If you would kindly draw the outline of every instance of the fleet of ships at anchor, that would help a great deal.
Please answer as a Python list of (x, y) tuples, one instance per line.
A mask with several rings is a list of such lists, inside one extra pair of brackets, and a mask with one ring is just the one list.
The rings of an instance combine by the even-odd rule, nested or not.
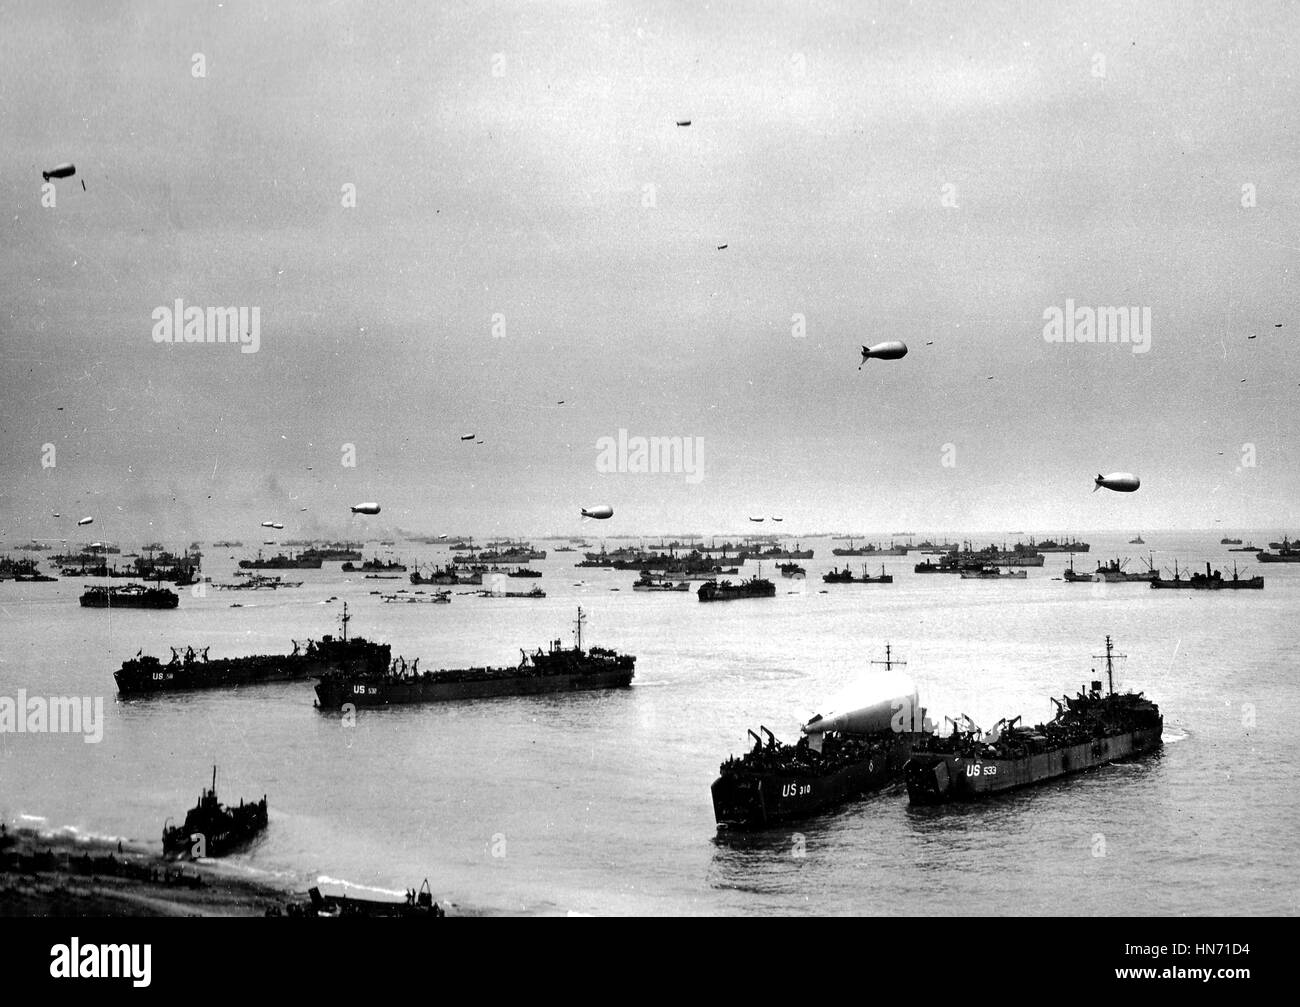
[[(968, 799), (1056, 777), (1158, 749), (1163, 722), (1156, 705), (1139, 694), (1113, 692), (1112, 642), (1106, 637), (1107, 693), (1096, 680), (1088, 691), (1056, 703), (1058, 714), (1049, 724), (1021, 729), (1018, 718), (1000, 721), (988, 734), (953, 722), (952, 735), (936, 736), (914, 691), (840, 716), (815, 717), (801, 728), (803, 737), (796, 745), (781, 745), (765, 727), (750, 754), (724, 763), (712, 789), (718, 825), (753, 826), (809, 814), (887, 785), (905, 782), (913, 804)], [(346, 636), (349, 616), (344, 605), (342, 638), (324, 637), (288, 654), (209, 660), (206, 651), (175, 651), (169, 664), (139, 654), (115, 674), (123, 697), (161, 691), (316, 678), (317, 706), (338, 710), (346, 704), (377, 706), (630, 685), (636, 658), (600, 648), (582, 650), (582, 612), (579, 608), (574, 648), (552, 641), (547, 651), (523, 652), (515, 668), (474, 668), (418, 673), (418, 662), (392, 661), (389, 646)], [(1172, 581), (1163, 580), (1150, 561), (1145, 572), (1126, 572), (1118, 559), (1099, 564), (1095, 574), (1075, 574), (1072, 559), (1065, 580), (1143, 581), (1159, 586), (1209, 590), (1262, 587), (1262, 577), (1227, 579), (1209, 567), (1185, 580), (1176, 567)], [(938, 567), (965, 575), (988, 571), (991, 565), (972, 566), (997, 551), (999, 560), (1017, 556), (1021, 565), (1041, 565), (1026, 548), (973, 550), (946, 551)], [(710, 579), (698, 590), (700, 601), (773, 596), (776, 586), (758, 575), (738, 584)], [(688, 583), (642, 569), (643, 589), (682, 591)], [(892, 582), (882, 566), (880, 578), (835, 571), (823, 578), (829, 583)], [(139, 585), (90, 589), (109, 598), (161, 591)], [(1037, 545), (1050, 551), (1087, 551), (1087, 543), (1049, 543)], [(1299, 551), (1286, 539), (1270, 544), (1287, 563)], [(215, 782), (191, 814), (216, 809)], [(273, 568), (283, 557), (242, 563), (248, 569)], [(359, 569), (406, 568), (374, 559)], [(712, 565), (710, 552), (692, 550), (691, 559)], [(783, 576), (806, 573), (798, 564), (784, 563)], [(664, 571), (682, 561), (671, 552), (659, 568)], [(897, 714), (902, 710), (915, 712), (900, 730)], [(804, 550), (768, 550), (800, 558)], [(887, 647), (885, 667), (897, 665)], [(521, 552), (503, 561), (527, 562)], [(418, 569), (410, 579), (420, 584)]]

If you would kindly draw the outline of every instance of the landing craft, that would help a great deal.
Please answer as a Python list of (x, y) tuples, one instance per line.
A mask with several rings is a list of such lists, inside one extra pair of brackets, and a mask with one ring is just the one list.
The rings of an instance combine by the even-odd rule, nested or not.
[(601, 505), (589, 509), (585, 508), (581, 508), (581, 515), (584, 517), (602, 520), (607, 519), (612, 517), (614, 512), (612, 506), (606, 505)]
[(77, 524), (80, 526), (88, 525), (94, 522), (94, 518), (89, 516), (78, 520)]
[(75, 166), (71, 163), (63, 163), (47, 171), (42, 173), (43, 180), (48, 182), (50, 178), (64, 178), (72, 176), (75, 172)]
[(895, 360), (906, 356), (909, 348), (901, 341), (888, 341), (869, 346), (862, 346), (862, 359), (859, 369), (870, 359)]
[(472, 433), (467, 435), (461, 435), (460, 440), (463, 441), (471, 441), (475, 439), (476, 435)]
[(761, 523), (766, 519), (761, 516), (749, 516), (749, 521), (757, 523)]
[(771, 520), (774, 522), (783, 522), (783, 517), (779, 516), (772, 516)]
[(678, 127), (687, 127), (691, 125), (691, 120), (680, 120), (675, 122)]
[(1095, 480), (1094, 492), (1102, 487), (1118, 492), (1134, 492), (1140, 487), (1140, 479), (1136, 476), (1129, 473), (1118, 472), (1103, 476), (1099, 474)]
[(380, 513), (381, 508), (379, 504), (375, 502), (364, 502), (351, 506), (351, 512), (360, 514), (375, 515)]

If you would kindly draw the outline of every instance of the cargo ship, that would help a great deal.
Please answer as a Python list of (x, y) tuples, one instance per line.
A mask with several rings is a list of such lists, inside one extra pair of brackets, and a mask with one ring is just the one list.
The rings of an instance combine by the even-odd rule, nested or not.
[(311, 679), (332, 670), (359, 671), (388, 668), (391, 645), (372, 642), (362, 637), (347, 637), (347, 625), (351, 618), (345, 604), (341, 618), (342, 636), (325, 635), (318, 641), (308, 640), (304, 646), (293, 640), (293, 651), (286, 655), (258, 655), (234, 658), (207, 659), (207, 647), (197, 652), (191, 647), (182, 655), (173, 647), (171, 660), (165, 664), (155, 657), (139, 654), (124, 663), (114, 675), (120, 694), (126, 697), (159, 692), (254, 685), (270, 682)]
[(418, 586), (424, 584), (445, 586), (452, 585), (482, 585), (482, 572), (459, 571), (455, 566), (445, 566), (440, 568), (436, 568), (427, 574), (423, 573), (418, 569), (410, 574), (409, 579), (411, 584)]
[(642, 571), (641, 577), (633, 585), (633, 590), (640, 592), (684, 592), (689, 591), (689, 581), (674, 581), (670, 578), (656, 578), (648, 571)]
[(303, 550), (301, 556), (308, 559), (319, 559), (323, 561), (357, 561), (362, 560), (361, 543), (347, 542), (333, 542), (320, 545), (313, 545)]
[(787, 578), (802, 577), (806, 576), (806, 568), (795, 562), (779, 563), (777, 567), (783, 577)]
[[(930, 729), (914, 689), (907, 682), (907, 693), (843, 713), (814, 717), (801, 727), (802, 736), (796, 744), (781, 744), (765, 726), (758, 728), (764, 737), (749, 730), (755, 746), (741, 757), (732, 757), (723, 762), (710, 789), (718, 828), (753, 829), (816, 814), (863, 795), (902, 781), (903, 769), (918, 742)], [(906, 663), (892, 660), (891, 649), (887, 646), (884, 664), (887, 671)]]
[(1071, 539), (1060, 542), (1052, 539), (1048, 539), (1036, 543), (1031, 539), (1030, 546), (1039, 553), (1061, 553), (1074, 552), (1085, 553), (1089, 552), (1091, 547), (1089, 543)]
[(853, 538), (849, 538), (849, 548), (832, 548), (832, 555), (843, 557), (883, 556), (906, 556), (909, 550), (909, 545), (898, 545), (892, 542), (888, 548), (879, 547), (872, 543), (861, 547), (853, 547)]
[(920, 574), (929, 574), (933, 573), (946, 574), (958, 574), (961, 570), (961, 565), (955, 550), (944, 555), (937, 564), (930, 560), (925, 560), (914, 566), (914, 572)]
[(845, 583), (874, 584), (893, 584), (893, 576), (887, 574), (882, 564), (880, 576), (873, 577), (868, 574), (864, 564), (861, 577), (855, 577), (850, 569), (846, 566), (841, 572), (837, 567), (823, 575), (823, 582), (828, 584)]
[(735, 584), (728, 580), (710, 580), (701, 585), (696, 593), (700, 602), (711, 602), (735, 600), (749, 598), (758, 598), (775, 597), (775, 583), (759, 576), (755, 576)]
[(355, 565), (352, 561), (344, 562), (341, 568), (342, 572), (375, 572), (386, 573), (407, 572), (407, 567), (398, 560), (382, 561), (377, 557)]
[(36, 561), (31, 559), (13, 559), (4, 555), (0, 560), (0, 581), (10, 579), (21, 582), (48, 582), (58, 580), (53, 576), (42, 574)]
[(169, 826), (170, 819), (165, 822), (162, 839), (165, 854), (211, 857), (224, 855), (247, 843), (268, 825), (267, 800), (265, 796), (258, 803), (245, 803), (242, 799), (238, 806), (226, 807), (219, 802), (216, 793), (216, 766), (214, 766), (212, 788), (203, 791), (197, 804), (187, 813), (183, 826)]
[(322, 565), (322, 557), (318, 554), (311, 554), (304, 552), (297, 556), (282, 554), (264, 558), (260, 550), (255, 559), (244, 559), (237, 562), (240, 569), (320, 569)]
[(1262, 590), (1264, 586), (1264, 579), (1261, 574), (1248, 578), (1240, 577), (1235, 565), (1231, 579), (1224, 577), (1221, 571), (1217, 570), (1212, 571), (1207, 561), (1205, 573), (1194, 573), (1189, 577), (1184, 579), (1176, 567), (1173, 579), (1157, 578), (1150, 580), (1153, 589), (1225, 590), (1248, 589)]
[(814, 549), (802, 550), (797, 542), (793, 549), (777, 545), (773, 545), (765, 549), (758, 547), (750, 547), (749, 557), (759, 560), (805, 560), (814, 558)]
[(1242, 544), (1242, 539), (1238, 538), (1233, 538), (1225, 537), (1220, 540), (1220, 545), (1234, 545), (1238, 546)]
[(1068, 582), (1104, 582), (1111, 583), (1150, 582), (1159, 578), (1159, 572), (1154, 568), (1153, 563), (1148, 559), (1148, 570), (1132, 572), (1123, 569), (1127, 562), (1116, 559), (1103, 563), (1099, 562), (1096, 571), (1092, 573), (1077, 573), (1074, 569), (1072, 557), (1071, 562), (1063, 574), (1063, 579)]
[(529, 545), (509, 545), (502, 548), (453, 555), (453, 562), (467, 564), (478, 563), (523, 564), (547, 559), (547, 550), (538, 550)]
[(409, 666), (403, 658), (385, 667), (362, 672), (334, 671), (322, 675), (316, 687), (318, 708), (336, 710), (349, 703), (358, 706), (383, 706), (502, 696), (627, 687), (634, 677), (635, 657), (599, 647), (582, 649), (582, 629), (586, 616), (579, 606), (575, 629), (575, 646), (564, 649), (559, 640), (552, 640), (547, 651), (521, 652), (521, 660), (516, 667), (484, 667), (418, 672), (418, 660)]
[(1272, 553), (1262, 550), (1257, 552), (1257, 558), (1260, 562), (1271, 563), (1300, 563), (1300, 544), (1284, 538), (1281, 543), (1270, 543), (1270, 548), (1278, 551)]
[(80, 598), (81, 607), (106, 608), (128, 608), (169, 609), (178, 607), (179, 597), (175, 592), (161, 587), (148, 587), (143, 584), (129, 584), (120, 586), (88, 586)]
[(981, 580), (1004, 579), (1027, 579), (1027, 573), (1024, 569), (1003, 571), (998, 566), (989, 565), (985, 566), (963, 568), (959, 571), (961, 579), (976, 579)]
[(1112, 639), (1106, 636), (1107, 693), (1102, 695), (1100, 680), (1093, 680), (1087, 693), (1081, 691), (1073, 698), (1051, 699), (1058, 711), (1052, 721), (1029, 728), (1017, 727), (1021, 717), (999, 721), (987, 735), (976, 728), (962, 732), (955, 721), (951, 735), (926, 737), (918, 744), (904, 770), (909, 799), (915, 805), (975, 799), (1045, 781), (1156, 750), (1161, 747), (1163, 722), (1158, 706), (1140, 693), (1115, 694), (1113, 684), (1113, 657)]

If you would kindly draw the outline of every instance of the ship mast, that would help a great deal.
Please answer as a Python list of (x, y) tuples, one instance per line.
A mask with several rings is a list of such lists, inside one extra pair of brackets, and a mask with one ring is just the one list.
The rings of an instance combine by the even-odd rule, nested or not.
[(575, 627), (576, 649), (580, 651), (582, 642), (581, 638), (582, 626), (585, 616), (580, 605), (577, 609), (577, 617), (575, 621)]
[(905, 661), (892, 661), (892, 647), (887, 643), (886, 648), (886, 657), (885, 661), (871, 661), (870, 664), (883, 664), (888, 672), (896, 665), (902, 666), (908, 663)]
[(344, 602), (343, 609), (343, 613), (341, 617), (342, 642), (346, 643), (347, 639), (347, 624), (350, 620), (351, 616), (348, 614), (346, 601)]
[(1128, 655), (1120, 654), (1113, 654), (1113, 647), (1111, 635), (1107, 635), (1105, 641), (1106, 647), (1106, 651), (1105, 655), (1094, 655), (1094, 659), (1099, 659), (1104, 656), (1106, 661), (1109, 694), (1114, 695), (1113, 680), (1113, 657), (1126, 658)]

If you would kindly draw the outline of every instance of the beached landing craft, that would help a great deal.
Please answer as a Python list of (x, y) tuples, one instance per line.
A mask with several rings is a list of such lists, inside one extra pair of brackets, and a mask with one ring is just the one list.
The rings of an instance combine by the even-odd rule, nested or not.
[[(310, 901), (306, 904), (290, 903), (284, 915), (299, 917), (306, 916), (344, 918), (356, 917), (441, 918), (447, 914), (433, 898), (426, 878), (419, 890), (408, 890), (404, 902), (356, 898), (347, 896), (322, 895), (318, 887), (313, 886), (307, 891)], [(276, 915), (268, 910), (268, 915)]]
[(196, 806), (189, 811), (182, 826), (176, 827), (165, 824), (162, 838), (165, 853), (171, 854), (214, 857), (223, 855), (248, 842), (268, 825), (267, 801), (265, 795), (259, 803), (241, 803), (236, 807), (226, 807), (218, 801), (215, 789), (217, 769), (214, 765), (212, 789), (204, 789)]
[(971, 800), (1063, 776), (1159, 749), (1162, 743), (1163, 720), (1157, 705), (1139, 693), (1115, 694), (1113, 684), (1113, 657), (1112, 639), (1107, 635), (1105, 656), (1108, 690), (1103, 696), (1101, 680), (1093, 680), (1089, 692), (1053, 701), (1059, 711), (1051, 722), (1031, 728), (1016, 727), (1021, 717), (1000, 721), (987, 735), (972, 725), (973, 730), (959, 731), (956, 721), (951, 735), (928, 737), (919, 743), (904, 769), (910, 801), (915, 804), (934, 804), (957, 800)]

